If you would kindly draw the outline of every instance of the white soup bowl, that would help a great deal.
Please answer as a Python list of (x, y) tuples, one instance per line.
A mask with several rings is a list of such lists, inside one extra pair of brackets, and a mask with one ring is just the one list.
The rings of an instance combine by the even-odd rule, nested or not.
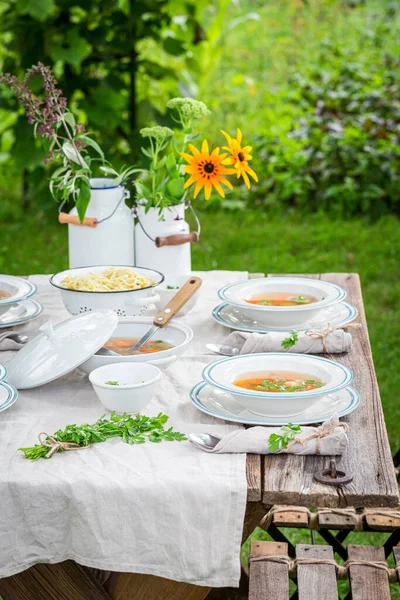
[[(148, 363), (156, 366), (161, 369), (165, 369), (184, 353), (189, 345), (193, 337), (193, 330), (186, 325), (173, 320), (165, 327), (160, 329), (156, 335), (156, 339), (161, 339), (172, 346), (172, 348), (155, 353), (126, 356), (110, 356), (95, 354), (85, 362), (79, 366), (79, 369), (90, 374), (93, 370), (105, 365), (112, 365), (118, 363)], [(117, 325), (111, 337), (140, 338), (149, 330), (153, 323), (152, 317), (120, 317)]]
[[(90, 383), (91, 382), (95, 392), (103, 406), (110, 411), (114, 411), (118, 413), (137, 413), (144, 409), (150, 402), (155, 392), (158, 381), (161, 376), (161, 372), (155, 365), (147, 364), (117, 363), (112, 365), (107, 365), (94, 370), (89, 376)], [(108, 381), (118, 382), (118, 385), (107, 384)]]
[[(320, 357), (301, 354), (259, 353), (238, 356), (220, 360), (210, 364), (203, 371), (203, 379), (213, 387), (230, 393), (240, 405), (257, 414), (274, 417), (290, 417), (298, 415), (314, 404), (322, 397), (340, 390), (350, 385), (354, 375), (349, 369), (340, 363)], [(262, 377), (268, 372), (281, 372), (279, 371), (303, 374), (310, 378), (317, 378), (324, 382), (323, 386), (313, 390), (301, 392), (260, 392), (239, 387), (233, 383), (240, 378), (251, 378)]]
[[(291, 327), (295, 328), (310, 320), (315, 318), (322, 309), (344, 300), (347, 294), (343, 288), (334, 284), (314, 279), (291, 277), (268, 277), (233, 283), (221, 288), (218, 293), (219, 297), (226, 302), (240, 309), (243, 314), (256, 321), (261, 325), (286, 328)], [(310, 295), (317, 298), (317, 302), (295, 306), (272, 306), (251, 304), (244, 298), (254, 298), (273, 292), (284, 293), (289, 293), (295, 297), (301, 295)]]
[(37, 289), (35, 285), (27, 280), (18, 277), (6, 275), (0, 275), (0, 290), (9, 294), (8, 296), (0, 300), (0, 315), (5, 313), (16, 303), (31, 297), (35, 294)]

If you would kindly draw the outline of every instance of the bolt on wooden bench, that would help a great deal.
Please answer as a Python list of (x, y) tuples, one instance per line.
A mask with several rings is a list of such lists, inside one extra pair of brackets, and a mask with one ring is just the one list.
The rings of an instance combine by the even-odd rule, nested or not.
[(249, 600), (289, 600), (289, 579), (296, 581), (297, 591), (290, 597), (302, 600), (339, 600), (337, 581), (349, 578), (351, 591), (346, 597), (355, 600), (390, 600), (390, 583), (400, 583), (400, 548), (394, 548), (395, 567), (390, 568), (386, 562), (383, 548), (353, 545), (348, 545), (348, 559), (342, 566), (335, 562), (332, 547), (323, 545), (296, 545), (295, 560), (289, 559), (287, 543), (281, 542), (252, 541), (250, 553), (250, 577)]

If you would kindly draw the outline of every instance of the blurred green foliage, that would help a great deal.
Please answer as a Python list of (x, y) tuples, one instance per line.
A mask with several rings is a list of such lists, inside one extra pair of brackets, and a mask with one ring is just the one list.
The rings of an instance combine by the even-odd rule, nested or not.
[[(140, 161), (138, 127), (154, 123), (171, 125), (165, 113), (166, 100), (175, 95), (188, 95), (203, 100), (213, 112), (203, 129), (212, 144), (217, 142), (220, 127), (234, 135), (237, 126), (243, 130), (245, 143), (253, 145), (254, 165), (261, 183), (250, 191), (241, 186), (223, 200), (214, 200), (225, 208), (255, 207), (291, 207), (307, 211), (328, 211), (338, 216), (362, 214), (375, 218), (387, 213), (399, 214), (400, 56), (400, 4), (389, 0), (167, 0), (84, 0), (77, 5), (74, 0), (0, 0), (0, 68), (19, 74), (38, 59), (53, 65), (61, 86), (79, 120), (85, 122), (116, 167)], [(46, 171), (42, 165), (43, 153), (34, 141), (31, 130), (9, 92), (0, 89), (0, 197), (11, 200), (0, 207), (0, 213), (13, 214), (22, 195), (24, 211), (28, 205), (55, 212), (48, 194)]]
[(247, 22), (234, 37), (227, 37), (221, 61), (209, 88), (215, 92), (210, 101), (206, 94), (204, 98), (213, 112), (213, 121), (224, 122), (224, 127), (232, 134), (238, 125), (244, 133), (246, 142), (254, 147), (255, 168), (261, 183), (249, 192), (243, 188), (224, 202), (225, 206), (237, 207), (238, 203), (267, 208), (274, 206), (300, 208), (303, 212), (323, 210), (345, 218), (356, 213), (376, 218), (385, 213), (400, 213), (400, 156), (399, 152), (400, 120), (400, 44), (400, 6), (398, 2), (380, 1), (352, 2), (336, 0), (278, 0), (274, 2), (251, 2), (252, 7), (259, 12), (260, 22)]
[[(39, 61), (52, 66), (69, 105), (79, 121), (87, 124), (108, 158), (117, 167), (139, 161), (141, 142), (137, 132), (140, 127), (155, 122), (169, 124), (165, 111), (167, 101), (174, 95), (197, 95), (215, 66), (226, 24), (226, 11), (231, 0), (184, 0), (85, 0), (78, 3), (74, 0), (0, 0), (0, 70), (21, 76), (26, 69)], [(0, 90), (0, 160), (22, 177), (22, 190), (25, 206), (29, 203), (29, 194), (43, 207), (48, 197), (46, 171), (43, 166), (43, 152), (9, 90)], [(228, 22), (231, 29), (247, 19), (257, 17), (241, 13), (241, 20)], [(37, 94), (41, 89), (33, 87)]]

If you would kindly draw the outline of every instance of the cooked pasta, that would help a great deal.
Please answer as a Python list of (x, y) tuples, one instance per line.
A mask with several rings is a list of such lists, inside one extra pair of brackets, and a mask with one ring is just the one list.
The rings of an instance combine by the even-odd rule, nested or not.
[(134, 269), (125, 267), (111, 267), (100, 273), (90, 272), (80, 276), (67, 276), (61, 281), (61, 286), (67, 289), (94, 292), (108, 292), (134, 290), (148, 287), (154, 284), (154, 281), (137, 273)]

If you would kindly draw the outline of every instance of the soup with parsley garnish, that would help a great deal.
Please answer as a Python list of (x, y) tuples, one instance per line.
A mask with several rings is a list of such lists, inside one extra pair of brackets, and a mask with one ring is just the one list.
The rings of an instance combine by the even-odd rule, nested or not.
[(314, 303), (320, 301), (314, 296), (305, 294), (303, 295), (294, 295), (293, 293), (281, 292), (263, 294), (244, 298), (245, 301), (252, 304), (263, 306), (299, 306)]
[(326, 385), (321, 379), (301, 373), (282, 371), (267, 372), (261, 375), (248, 373), (242, 375), (233, 382), (235, 386), (258, 392), (284, 393), (303, 392), (313, 390)]

